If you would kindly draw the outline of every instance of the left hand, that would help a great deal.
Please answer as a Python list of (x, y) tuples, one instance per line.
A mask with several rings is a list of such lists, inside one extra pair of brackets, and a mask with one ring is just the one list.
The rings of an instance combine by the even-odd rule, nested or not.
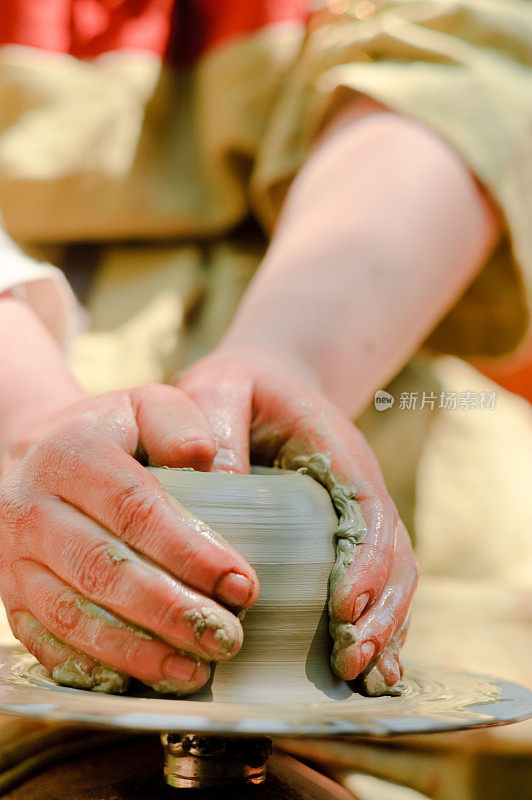
[(335, 642), (331, 661), (334, 670), (342, 679), (351, 680), (364, 673), (364, 686), (369, 693), (381, 693), (398, 684), (401, 674), (398, 651), (406, 635), (408, 616), (417, 580), (417, 567), (409, 536), (386, 489), (376, 458), (361, 433), (316, 387), (302, 365), (290, 363), (282, 356), (251, 345), (244, 347), (221, 348), (191, 367), (180, 378), (178, 387), (193, 399), (208, 421), (217, 440), (217, 453), (213, 466), (214, 470), (244, 473), (249, 472), (251, 462), (265, 465), (298, 466), (297, 457), (328, 453), (331, 462), (330, 477), (356, 495), (367, 529), (353, 554), (331, 584), (330, 605), (331, 629)]

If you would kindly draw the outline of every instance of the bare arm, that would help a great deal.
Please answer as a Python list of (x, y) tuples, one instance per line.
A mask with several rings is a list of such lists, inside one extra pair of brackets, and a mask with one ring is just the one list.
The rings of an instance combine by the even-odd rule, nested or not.
[(0, 470), (10, 456), (16, 456), (27, 440), (31, 424), (59, 412), (72, 403), (86, 396), (71, 376), (64, 355), (55, 341), (26, 302), (7, 295), (0, 297), (0, 373), (2, 377), (0, 396)]
[(283, 351), (301, 361), (316, 377), (324, 392), (348, 415), (358, 415), (375, 391), (398, 371), (467, 286), (486, 259), (499, 234), (499, 221), (492, 207), (462, 159), (443, 141), (425, 127), (366, 101), (345, 111), (327, 130), (291, 188), (270, 249), (233, 322), (222, 346), (252, 344)]

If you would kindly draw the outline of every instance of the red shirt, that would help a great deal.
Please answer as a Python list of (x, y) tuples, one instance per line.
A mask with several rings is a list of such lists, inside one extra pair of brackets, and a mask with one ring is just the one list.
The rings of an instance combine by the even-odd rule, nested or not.
[(308, 13), (308, 0), (3, 0), (0, 16), (0, 44), (18, 44), (71, 55), (81, 59), (90, 59), (110, 51), (125, 49), (152, 52), (173, 63), (184, 64), (193, 62), (208, 49), (225, 41), (247, 35), (271, 24), (289, 20), (304, 20)]

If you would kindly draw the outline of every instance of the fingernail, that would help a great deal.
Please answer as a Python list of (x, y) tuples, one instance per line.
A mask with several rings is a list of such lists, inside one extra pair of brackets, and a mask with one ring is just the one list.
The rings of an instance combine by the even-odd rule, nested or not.
[(253, 588), (252, 582), (245, 576), (235, 572), (231, 572), (223, 576), (219, 581), (215, 590), (217, 595), (220, 600), (228, 605), (239, 607), (245, 606), (251, 595)]
[(174, 654), (165, 657), (163, 664), (163, 673), (166, 677), (181, 683), (187, 683), (192, 680), (200, 662), (196, 659)]
[(371, 641), (367, 641), (361, 645), (360, 650), (360, 672), (371, 662), (375, 652), (375, 645)]
[(358, 619), (362, 613), (366, 606), (369, 600), (369, 593), (367, 592), (360, 595), (356, 601), (354, 607), (353, 621)]

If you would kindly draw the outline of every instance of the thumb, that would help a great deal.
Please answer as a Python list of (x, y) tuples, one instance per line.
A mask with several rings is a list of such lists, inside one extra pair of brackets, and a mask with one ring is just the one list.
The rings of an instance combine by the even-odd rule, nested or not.
[(147, 384), (131, 390), (130, 395), (139, 431), (139, 443), (147, 454), (150, 464), (155, 466), (188, 467), (207, 472), (211, 469), (216, 450), (215, 438), (206, 419), (190, 398), (176, 387), (153, 384)]
[(249, 441), (252, 410), (253, 388), (252, 380), (246, 372), (226, 363), (216, 364), (208, 363), (187, 373), (181, 380), (179, 386), (194, 402), (206, 418), (214, 435), (216, 443), (216, 452), (212, 466), (213, 471), (248, 473), (250, 469)]

